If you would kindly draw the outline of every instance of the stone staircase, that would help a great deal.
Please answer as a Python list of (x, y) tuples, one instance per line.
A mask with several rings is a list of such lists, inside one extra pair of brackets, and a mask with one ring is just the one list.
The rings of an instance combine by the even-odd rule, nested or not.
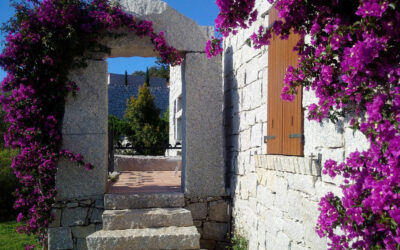
[(120, 250), (143, 249), (199, 249), (200, 245), (200, 235), (193, 223), (191, 211), (181, 208), (184, 207), (184, 193), (172, 192), (167, 193), (147, 193), (125, 194), (106, 194), (104, 199), (105, 203), (105, 211), (103, 214), (103, 230), (93, 233), (86, 238), (87, 246), (89, 250)]

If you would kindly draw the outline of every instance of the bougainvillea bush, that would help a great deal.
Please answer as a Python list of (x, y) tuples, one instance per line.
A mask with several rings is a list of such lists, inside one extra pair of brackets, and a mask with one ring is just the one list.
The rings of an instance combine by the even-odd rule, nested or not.
[[(268, 45), (273, 33), (285, 40), (292, 31), (303, 37), (296, 47), (300, 57), (297, 68), (289, 68), (284, 80), (285, 84), (282, 94), (283, 99), (292, 100), (298, 85), (315, 92), (318, 102), (308, 107), (309, 118), (319, 121), (326, 118), (333, 120), (346, 116), (351, 118), (351, 125), (365, 135), (371, 144), (370, 149), (362, 152), (353, 152), (343, 163), (327, 160), (323, 172), (333, 177), (340, 175), (344, 177), (344, 183), (341, 187), (343, 195), (342, 199), (329, 192), (320, 202), (320, 214), (316, 230), (320, 237), (328, 236), (330, 249), (400, 249), (400, 241), (400, 107), (400, 2), (395, 0), (279, 0), (275, 1), (269, 0), (263, 4), (275, 4), (281, 20), (270, 24), (270, 28), (259, 27), (258, 32), (251, 36), (255, 49)], [(235, 34), (239, 28), (248, 28), (256, 19), (255, 0), (216, 0), (221, 11), (215, 23), (223, 38)], [(221, 52), (221, 39), (217, 39), (207, 44), (207, 53), (211, 56)]]
[(179, 64), (182, 59), (175, 49), (167, 45), (163, 33), (158, 34), (154, 33), (151, 22), (138, 20), (122, 11), (118, 6), (111, 6), (107, 0), (86, 1), (82, 0), (29, 0), (16, 3), (16, 14), (7, 26), (9, 32), (6, 41), (6, 46), (0, 57), (0, 64), (8, 73), (2, 82), (0, 102), (7, 113), (5, 120), (10, 125), (5, 137), (6, 146), (19, 149), (19, 154), (13, 159), (12, 167), (21, 185), (16, 192), (15, 209), (19, 210), (18, 221), (26, 221), (26, 225), (19, 228), (21, 232), (40, 234), (42, 242), (45, 238), (46, 228), (52, 219), (51, 207), (56, 195), (55, 182), (56, 164), (60, 157), (65, 157), (84, 166), (88, 169), (94, 167), (89, 163), (85, 163), (83, 158), (79, 153), (61, 149), (62, 142), (61, 123), (63, 117), (66, 98), (69, 93), (77, 94), (79, 90), (77, 84), (68, 80), (68, 72), (73, 69), (86, 66), (86, 61), (93, 52), (109, 52), (108, 48), (98, 42), (105, 37), (119, 37), (118, 30), (123, 26), (140, 37), (149, 37), (155, 49), (165, 61), (171, 64)]

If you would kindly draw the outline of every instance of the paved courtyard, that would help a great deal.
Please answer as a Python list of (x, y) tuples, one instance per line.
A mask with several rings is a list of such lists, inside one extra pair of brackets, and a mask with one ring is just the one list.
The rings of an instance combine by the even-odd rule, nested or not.
[(110, 184), (108, 188), (108, 193), (126, 193), (149, 192), (168, 192), (172, 191), (176, 192), (181, 190), (181, 171), (123, 171), (119, 176), (118, 180), (115, 182)]

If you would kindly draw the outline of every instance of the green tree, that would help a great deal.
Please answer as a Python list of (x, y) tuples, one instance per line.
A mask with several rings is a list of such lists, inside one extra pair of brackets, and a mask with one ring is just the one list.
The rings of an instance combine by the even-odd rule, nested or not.
[[(169, 76), (170, 72), (169, 68), (169, 64), (165, 63), (160, 59), (162, 58), (157, 58), (156, 65), (149, 68), (148, 69), (148, 70), (150, 77), (155, 77), (167, 79), (167, 82), (169, 82)], [(132, 75), (137, 76), (146, 76), (146, 72), (144, 71), (140, 71), (140, 70), (132, 73)]]
[(128, 86), (128, 77), (126, 69), (125, 72), (125, 79), (124, 80), (125, 86)]
[(129, 124), (128, 122), (113, 115), (110, 115), (108, 118), (108, 124), (110, 131), (112, 133), (114, 144), (122, 139), (122, 136), (124, 136), (129, 133)]
[(148, 68), (146, 69), (145, 82), (143, 82), (149, 86), (150, 86), (150, 78), (149, 69)]
[(132, 97), (127, 101), (127, 108), (125, 112), (125, 118), (129, 123), (129, 130), (127, 135), (128, 139), (137, 150), (137, 153), (148, 155), (160, 155), (164, 153), (162, 147), (168, 143), (168, 128), (160, 117), (160, 112), (154, 104), (154, 98), (151, 94), (148, 86), (146, 83), (139, 88), (138, 98)]
[(145, 76), (145, 72), (140, 70), (139, 71), (135, 71), (131, 74), (134, 76)]

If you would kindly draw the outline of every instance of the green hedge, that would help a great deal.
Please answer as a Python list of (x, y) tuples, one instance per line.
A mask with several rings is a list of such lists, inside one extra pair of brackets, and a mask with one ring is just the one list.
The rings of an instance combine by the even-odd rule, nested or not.
[(14, 157), (16, 155), (16, 151), (14, 151), (7, 149), (1, 149), (0, 152), (0, 219), (2, 220), (6, 219), (11, 218), (16, 215), (16, 211), (13, 209), (14, 197), (12, 194), (18, 186), (18, 182), (11, 168), (11, 157)]

